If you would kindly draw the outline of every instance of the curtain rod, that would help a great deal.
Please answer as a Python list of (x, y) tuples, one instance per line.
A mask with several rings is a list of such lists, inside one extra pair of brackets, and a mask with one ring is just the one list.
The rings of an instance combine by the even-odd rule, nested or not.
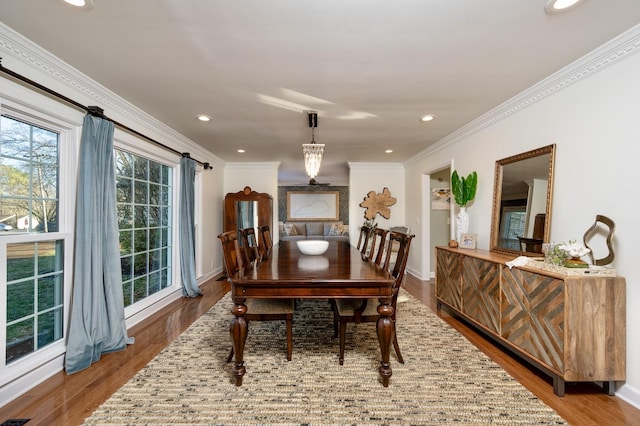
[[(102, 108), (95, 106), (86, 106), (30, 79), (6, 68), (1, 63), (2, 59), (0, 56), (0, 71), (18, 80), (28, 84), (42, 91), (66, 102), (80, 109), (85, 111), (90, 115), (99, 117), (109, 121), (120, 128), (128, 132), (138, 136), (164, 149), (172, 152), (183, 157), (191, 158), (189, 153), (182, 153), (147, 136), (135, 130), (104, 115), (104, 111)], [(208, 162), (203, 162), (193, 159), (206, 170), (212, 168)]]

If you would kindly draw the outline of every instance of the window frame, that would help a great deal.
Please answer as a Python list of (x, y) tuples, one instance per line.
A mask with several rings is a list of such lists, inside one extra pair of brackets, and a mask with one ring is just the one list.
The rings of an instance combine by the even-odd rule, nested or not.
[(118, 149), (162, 164), (172, 169), (172, 201), (173, 209), (171, 226), (172, 250), (172, 257), (171, 262), (172, 268), (171, 279), (173, 284), (124, 308), (125, 318), (128, 327), (131, 325), (128, 320), (138, 315), (177, 291), (181, 292), (180, 265), (178, 254), (179, 244), (178, 216), (179, 202), (179, 189), (180, 159), (174, 153), (153, 145), (142, 139), (124, 131), (116, 127), (114, 134), (114, 151)]
[(81, 130), (81, 124), (72, 120), (78, 116), (55, 113), (67, 108), (58, 108), (49, 113), (34, 109), (24, 104), (0, 97), (0, 114), (58, 133), (59, 154), (58, 191), (58, 231), (45, 233), (10, 233), (0, 236), (0, 304), (5, 308), (7, 301), (7, 245), (14, 243), (27, 243), (62, 240), (63, 244), (63, 272), (63, 334), (62, 338), (37, 350), (12, 361), (10, 365), (6, 365), (6, 309), (0, 320), (0, 344), (2, 348), (0, 355), (0, 388), (41, 367), (52, 362), (62, 364), (63, 357), (66, 352), (67, 333), (69, 321), (73, 270), (74, 234), (77, 157), (79, 150)]

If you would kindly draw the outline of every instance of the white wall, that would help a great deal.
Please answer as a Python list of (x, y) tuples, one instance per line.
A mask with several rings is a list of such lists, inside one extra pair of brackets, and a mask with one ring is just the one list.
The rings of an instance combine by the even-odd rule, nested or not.
[(371, 190), (381, 194), (385, 186), (389, 189), (391, 196), (397, 199), (397, 203), (390, 207), (391, 213), (388, 220), (377, 214), (374, 220), (378, 226), (387, 229), (392, 226), (409, 226), (413, 229), (413, 225), (405, 221), (406, 216), (404, 207), (406, 197), (404, 171), (403, 165), (397, 163), (349, 162), (349, 229), (350, 240), (353, 245), (357, 244), (360, 227), (365, 220), (364, 215), (365, 209), (359, 205)]
[(202, 266), (203, 276), (198, 278), (200, 284), (211, 278), (223, 270), (223, 260), (221, 247), (217, 235), (223, 232), (223, 212), (224, 206), (220, 200), (224, 200), (224, 177), (225, 171), (223, 166), (217, 166), (210, 170), (201, 172), (200, 176), (201, 182), (201, 194), (199, 194), (199, 199), (203, 207), (200, 211), (199, 230), (202, 236), (201, 244), (197, 257)]
[[(478, 248), (488, 249), (491, 219), (494, 164), (496, 160), (535, 148), (555, 143), (557, 148), (550, 238), (554, 241), (581, 240), (584, 233), (594, 221), (596, 213), (611, 217), (616, 223), (615, 245), (616, 257), (613, 266), (627, 280), (627, 383), (618, 390), (617, 395), (640, 407), (640, 310), (634, 308), (640, 305), (640, 271), (635, 268), (640, 230), (636, 182), (640, 181), (640, 121), (638, 117), (640, 110), (640, 55), (614, 47), (608, 57), (602, 53), (603, 59), (594, 59), (591, 66), (574, 70), (576, 78), (564, 77), (566, 85), (555, 84), (552, 95), (543, 91), (526, 94), (530, 99), (519, 99), (520, 105), (526, 105), (500, 117), (498, 112), (484, 118), (487, 125), (479, 125), (476, 133), (461, 136), (425, 152), (406, 164), (407, 187), (420, 182), (422, 173), (453, 157), (456, 168), (464, 174), (476, 169), (479, 176), (478, 191), (474, 203), (467, 209), (470, 216), (470, 232), (478, 233)], [(407, 218), (419, 216), (422, 203), (419, 197), (408, 197), (406, 206)], [(421, 256), (428, 255), (412, 249), (409, 265), (419, 265)], [(640, 44), (640, 31), (635, 30), (635, 52)], [(605, 67), (608, 59), (614, 57), (619, 60)], [(616, 57), (620, 52), (626, 52), (622, 59)]]

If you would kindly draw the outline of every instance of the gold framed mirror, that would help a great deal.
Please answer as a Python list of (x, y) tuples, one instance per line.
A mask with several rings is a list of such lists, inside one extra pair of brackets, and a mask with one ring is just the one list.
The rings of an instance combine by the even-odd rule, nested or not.
[(490, 251), (519, 255), (542, 256), (542, 243), (549, 242), (555, 155), (555, 143), (496, 161), (490, 246)]

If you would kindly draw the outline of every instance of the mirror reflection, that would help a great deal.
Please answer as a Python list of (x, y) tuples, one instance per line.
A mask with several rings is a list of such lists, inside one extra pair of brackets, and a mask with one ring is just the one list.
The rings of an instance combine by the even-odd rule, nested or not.
[(530, 254), (534, 255), (542, 253), (542, 244), (549, 241), (551, 214), (551, 199), (553, 183), (553, 170), (555, 150), (555, 145), (551, 145), (500, 160), (496, 162), (491, 242), (491, 250), (515, 254)]
[(258, 201), (237, 201), (236, 208), (237, 206), (236, 216), (237, 214), (237, 229), (257, 228), (258, 224)]

